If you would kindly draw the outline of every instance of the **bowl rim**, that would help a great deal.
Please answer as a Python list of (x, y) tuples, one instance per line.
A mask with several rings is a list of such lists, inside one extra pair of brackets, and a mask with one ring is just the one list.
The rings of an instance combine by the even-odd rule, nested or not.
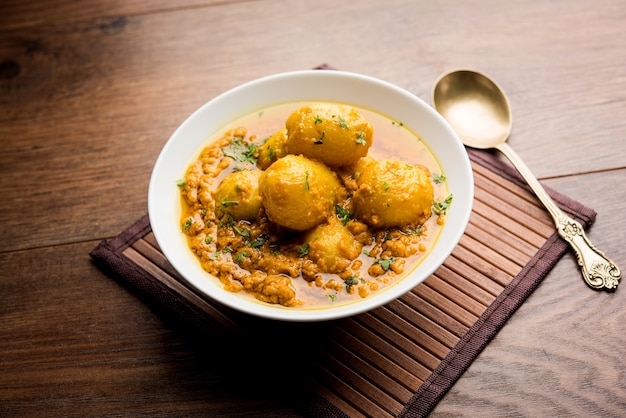
[[(472, 209), (474, 193), (473, 173), (467, 152), (454, 130), (431, 106), (417, 96), (387, 81), (358, 73), (336, 70), (300, 70), (274, 74), (246, 82), (223, 92), (205, 103), (188, 116), (169, 137), (155, 161), (148, 189), (148, 214), (155, 239), (168, 261), (188, 284), (211, 299), (241, 312), (264, 318), (294, 322), (310, 322), (337, 319), (359, 314), (391, 302), (409, 291), (431, 275), (448, 257), (459, 242), (466, 229)], [(412, 118), (425, 118), (433, 124), (428, 128), (447, 138), (445, 152), (454, 154), (456, 167), (451, 168), (465, 175), (448, 178), (448, 188), (454, 195), (454, 204), (450, 208), (447, 220), (434, 246), (414, 270), (402, 279), (380, 291), (359, 301), (334, 307), (311, 309), (288, 308), (259, 301), (251, 297), (226, 291), (220, 281), (203, 270), (195, 255), (187, 247), (185, 238), (180, 229), (180, 215), (175, 215), (178, 200), (168, 201), (173, 192), (179, 196), (176, 180), (182, 177), (189, 164), (195, 159), (212, 134), (238, 117), (269, 106), (291, 101), (338, 101), (373, 110), (391, 117), (397, 117), (382, 110), (396, 106), (389, 101), (390, 97), (411, 109), (420, 110), (414, 115), (405, 112), (405, 118), (396, 118), (402, 121)], [(386, 93), (380, 99), (380, 106), (358, 104), (364, 96), (371, 101), (375, 93)], [(419, 129), (410, 126), (432, 150), (434, 140), (420, 133)], [(247, 92), (257, 93), (254, 98), (244, 103), (236, 99)], [(182, 238), (185, 244), (186, 256), (177, 243)], [(177, 170), (169, 163), (173, 159), (182, 164)], [(271, 92), (274, 99), (262, 96), (264, 91)], [(442, 165), (442, 154), (433, 150)], [(194, 268), (189, 265), (191, 257), (195, 260)], [(347, 95), (355, 98), (348, 100), (340, 98)], [(446, 246), (441, 245), (442, 238), (448, 241)], [(220, 112), (209, 112), (215, 108)], [(447, 173), (451, 167), (444, 167)], [(208, 119), (199, 121), (202, 116)]]

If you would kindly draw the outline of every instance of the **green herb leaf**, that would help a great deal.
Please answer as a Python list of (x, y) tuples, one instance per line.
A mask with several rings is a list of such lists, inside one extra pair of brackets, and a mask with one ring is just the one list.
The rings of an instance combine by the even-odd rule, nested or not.
[(299, 257), (303, 257), (307, 255), (309, 251), (310, 246), (309, 243), (306, 243), (299, 247)]
[(234, 220), (231, 214), (230, 213), (226, 213), (226, 216), (220, 221), (219, 226), (220, 227), (228, 226), (233, 225), (234, 221)]
[(187, 219), (183, 227), (183, 231), (188, 231), (191, 227), (193, 223), (193, 222), (192, 218), (188, 218), (190, 219)]
[(241, 236), (245, 238), (248, 238), (250, 235), (250, 231), (248, 230), (239, 228), (238, 226), (233, 224), (232, 226), (235, 231), (236, 232)]
[(249, 257), (249, 253), (248, 253), (244, 251), (242, 252), (237, 253), (235, 257), (235, 261), (239, 264), (241, 264), (243, 260), (243, 257)]
[(309, 171), (307, 170), (306, 169), (305, 176), (304, 191), (308, 191), (310, 187), (309, 182)]
[(367, 145), (364, 134), (364, 129), (361, 129), (361, 130), (356, 140), (356, 143), (360, 145)]
[(261, 234), (263, 235), (260, 235), (255, 239), (249, 243), (249, 246), (253, 248), (257, 248), (262, 246), (263, 245), (268, 241), (269, 237), (267, 235)]
[(389, 259), (376, 259), (374, 262), (374, 264), (378, 264), (384, 271), (388, 271), (395, 260), (395, 258), (393, 257)]
[(205, 244), (209, 244), (213, 241), (213, 237), (209, 235), (207, 235), (204, 240)]
[(344, 281), (344, 285), (345, 284), (347, 290), (352, 286), (359, 284), (359, 280), (353, 276), (350, 276), (349, 278)]
[(349, 129), (349, 128), (346, 123), (344, 119), (341, 115), (338, 116), (339, 120), (338, 123), (344, 130), (348, 131)]
[(186, 183), (185, 179), (179, 179), (176, 181), (176, 185), (180, 188), (184, 189), (186, 187)]
[(321, 124), (323, 122), (322, 118), (316, 115), (314, 120), (314, 124)]
[(406, 231), (406, 234), (409, 235), (419, 236), (420, 235), (423, 233), (423, 226), (419, 225), (416, 229), (410, 229)]
[(444, 201), (437, 201), (433, 202), (432, 206), (432, 210), (435, 214), (439, 215), (443, 215), (446, 214), (449, 208), (453, 198), (452, 194), (449, 194)]
[(221, 206), (224, 207), (234, 206), (239, 205), (239, 202), (234, 200), (229, 200), (223, 199), (220, 203)]
[(342, 223), (344, 226), (347, 225), (352, 218), (353, 213), (349, 211), (338, 204), (335, 205), (335, 210), (337, 217)]
[(446, 181), (446, 176), (442, 174), (434, 173), (433, 172), (432, 177), (433, 181), (437, 184), (440, 184)]
[(244, 141), (244, 138), (238, 137), (234, 137), (229, 145), (223, 148), (222, 149), (222, 153), (226, 156), (231, 158), (239, 162), (246, 162), (256, 164), (257, 158), (253, 156), (256, 152), (258, 147), (253, 144), (249, 144)]

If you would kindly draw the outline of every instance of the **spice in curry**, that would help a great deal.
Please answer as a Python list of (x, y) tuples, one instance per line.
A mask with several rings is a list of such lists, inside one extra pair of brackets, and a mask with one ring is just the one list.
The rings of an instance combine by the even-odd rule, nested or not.
[(245, 293), (261, 301), (293, 308), (317, 308), (356, 301), (389, 286), (414, 269), (436, 240), (453, 197), (447, 193), (446, 182), (435, 157), (420, 139), (400, 123), (374, 112), (340, 104), (323, 102), (277, 105), (233, 122), (204, 148), (179, 182), (183, 208), (181, 228), (204, 270), (219, 279), (228, 291)]

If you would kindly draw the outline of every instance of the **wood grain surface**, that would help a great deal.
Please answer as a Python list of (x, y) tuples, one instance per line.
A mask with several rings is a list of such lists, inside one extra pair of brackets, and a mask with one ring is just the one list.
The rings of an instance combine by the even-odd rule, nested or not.
[[(322, 63), (388, 80), (429, 101), (431, 85), (441, 72), (460, 67), (478, 69), (494, 77), (508, 92), (515, 118), (510, 143), (543, 182), (595, 209), (599, 213), (588, 237), (624, 270), (626, 266), (625, 232), (626, 128), (626, 2), (622, 0), (539, 1), (378, 1), (208, 1), (131, 1), (7, 0), (0, 2), (0, 248), (0, 416), (99, 416), (103, 415), (300, 416), (280, 392), (276, 394), (259, 364), (259, 381), (239, 382), (224, 362), (219, 343), (184, 328), (165, 313), (154, 310), (94, 266), (87, 253), (103, 238), (112, 238), (146, 212), (149, 175), (159, 151), (176, 127), (196, 108), (219, 93), (248, 80), (277, 72), (311, 68)], [(609, 294), (590, 290), (583, 282), (573, 254), (567, 254), (435, 409), (432, 416), (623, 416), (626, 406), (626, 325), (623, 288)]]

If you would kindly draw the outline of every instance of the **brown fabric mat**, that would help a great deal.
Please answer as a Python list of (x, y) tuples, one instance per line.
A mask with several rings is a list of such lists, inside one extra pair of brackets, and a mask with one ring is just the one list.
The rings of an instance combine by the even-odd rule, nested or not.
[[(291, 386), (298, 387), (297, 399), (300, 410), (307, 416), (324, 417), (338, 416), (415, 417), (426, 416), (457, 380), (513, 313), (525, 300), (569, 247), (555, 233), (550, 217), (513, 169), (490, 152), (470, 150), (476, 188), (474, 207), (467, 230), (454, 252), (433, 275), (404, 296), (376, 310), (350, 318), (314, 324), (290, 324), (253, 317), (236, 312), (196, 293), (173, 269), (159, 250), (146, 216), (110, 241), (102, 241), (90, 255), (114, 277), (155, 307), (175, 312), (188, 324), (199, 324), (215, 334), (226, 332), (235, 341), (263, 341), (268, 353), (275, 349), (292, 352), (290, 360), (299, 362)], [(595, 211), (553, 190), (547, 190), (564, 211), (587, 227), (595, 220)], [(303, 399), (302, 392), (311, 393)]]

